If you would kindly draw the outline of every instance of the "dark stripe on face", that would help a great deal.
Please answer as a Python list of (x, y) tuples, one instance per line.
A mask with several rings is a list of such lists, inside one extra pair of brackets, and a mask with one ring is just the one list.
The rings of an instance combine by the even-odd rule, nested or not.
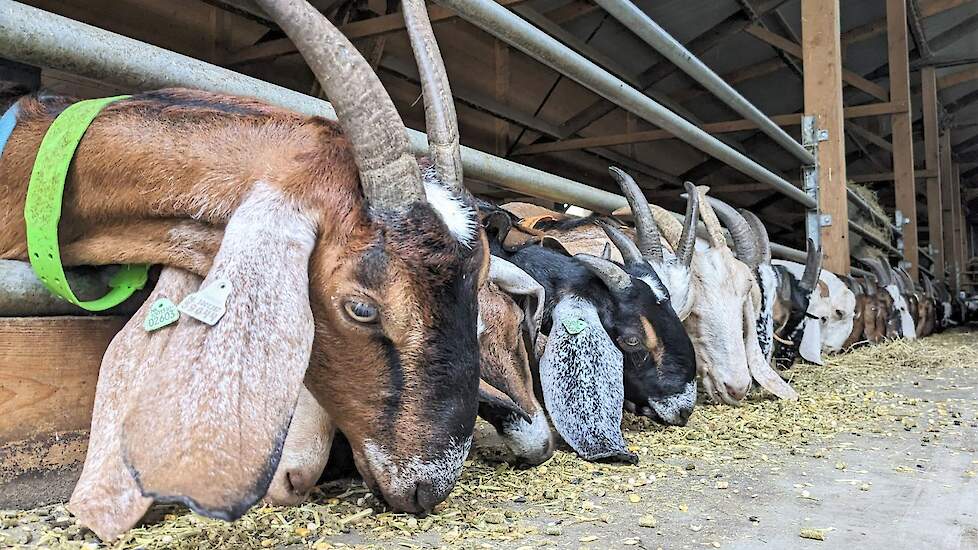
[(389, 382), (384, 402), (381, 418), (385, 431), (391, 431), (401, 407), (404, 388), (404, 372), (399, 353), (391, 341), (386, 336), (380, 336), (375, 339), (384, 352)]

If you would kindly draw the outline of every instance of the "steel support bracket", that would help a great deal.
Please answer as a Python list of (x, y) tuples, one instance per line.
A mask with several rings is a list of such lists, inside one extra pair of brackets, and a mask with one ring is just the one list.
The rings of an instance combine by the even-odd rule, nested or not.
[(828, 131), (819, 131), (816, 127), (814, 116), (807, 115), (802, 117), (801, 132), (802, 144), (811, 154), (815, 160), (815, 164), (802, 166), (802, 182), (805, 193), (812, 198), (816, 206), (812, 208), (806, 209), (806, 236), (813, 241), (817, 248), (821, 248), (821, 227), (831, 224), (831, 216), (827, 215), (827, 222), (820, 216), (819, 207), (819, 177), (818, 154), (818, 142), (828, 139)]

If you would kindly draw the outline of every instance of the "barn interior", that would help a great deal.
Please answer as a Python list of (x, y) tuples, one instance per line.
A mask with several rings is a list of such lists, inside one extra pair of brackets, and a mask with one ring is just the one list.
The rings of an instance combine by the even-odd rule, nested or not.
[[(506, 18), (478, 18), (472, 0), (436, 0), (427, 5), (455, 99), (469, 190), (495, 202), (524, 201), (577, 215), (609, 214), (626, 204), (607, 167), (618, 166), (633, 176), (650, 201), (676, 213), (684, 211), (683, 182), (710, 186), (710, 194), (755, 214), (765, 223), (778, 257), (803, 261), (807, 237), (820, 241), (827, 269), (844, 276), (867, 268), (860, 258), (872, 254), (967, 293), (978, 291), (978, 0), (494, 0)], [(770, 539), (775, 545), (814, 544), (813, 539), (901, 547), (909, 535), (926, 532), (933, 547), (968, 548), (978, 544), (974, 496), (955, 497), (942, 486), (975, 481), (976, 423), (974, 344), (967, 333), (952, 333), (918, 345), (896, 342), (833, 361), (835, 372), (804, 366), (794, 381), (811, 391), (804, 408), (787, 415), (782, 405), (765, 401), (750, 409), (705, 412), (694, 429), (670, 434), (636, 418), (628, 442), (648, 451), (640, 470), (576, 461), (566, 451), (530, 482), (520, 471), (475, 458), (459, 492), (439, 514), (419, 519), (372, 510), (369, 494), (355, 485), (334, 486), (314, 503), (287, 511), (262, 507), (231, 527), (166, 507), (117, 545), (121, 548), (276, 547), (621, 547), (755, 548), (737, 537), (779, 520), (779, 509), (795, 518)], [(34, 90), (88, 99), (176, 85), (257, 96), (308, 114), (331, 115), (328, 100), (286, 34), (250, 0), (0, 0), (0, 90)], [(408, 127), (425, 132), (420, 79), (396, 0), (309, 0), (348, 37), (375, 69)], [(59, 504), (26, 511), (0, 511), (0, 543), (95, 548), (99, 541), (70, 523)], [(72, 427), (60, 447), (43, 446), (47, 464), (76, 470), (84, 455), (85, 408), (95, 380), (80, 370), (62, 382), (38, 381), (30, 395), (71, 394), (58, 424)], [(98, 330), (105, 342), (122, 326), (107, 320), (105, 326), (69, 334), (51, 346), (46, 362), (89, 361), (99, 343), (86, 343), (71, 356), (63, 352)], [(632, 5), (679, 44), (679, 56), (690, 54), (700, 69), (681, 67), (648, 41), (646, 19), (622, 17), (612, 6)], [(921, 517), (944, 506), (971, 518), (942, 539)], [(0, 391), (0, 431), (6, 439), (30, 439), (22, 427), (3, 425), (3, 411), (45, 406), (4, 399)], [(43, 475), (0, 494), (4, 503), (22, 503), (11, 493), (52, 482)], [(914, 515), (895, 503), (916, 489), (924, 505)], [(20, 447), (0, 450), (0, 464), (38, 455)], [(855, 517), (874, 505), (878, 509), (854, 524), (833, 523), (839, 514)], [(238, 80), (219, 68), (257, 79)]]

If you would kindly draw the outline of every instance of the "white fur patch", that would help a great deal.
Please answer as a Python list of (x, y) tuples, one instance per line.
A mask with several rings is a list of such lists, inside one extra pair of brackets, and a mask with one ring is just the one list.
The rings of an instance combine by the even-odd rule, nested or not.
[(691, 411), (694, 407), (697, 395), (696, 383), (695, 380), (687, 383), (682, 393), (672, 395), (660, 400), (649, 399), (649, 405), (664, 422), (674, 425), (683, 422), (683, 411)]
[(388, 477), (390, 486), (395, 492), (402, 493), (413, 489), (421, 482), (429, 484), (434, 494), (447, 494), (454, 486), (461, 474), (464, 461), (468, 454), (472, 443), (472, 435), (463, 441), (453, 438), (444, 446), (435, 458), (424, 459), (416, 457), (396, 461), (391, 458), (391, 454), (381, 445), (371, 440), (364, 440), (364, 455), (370, 467), (371, 471)]
[(900, 314), (902, 338), (910, 340), (916, 339), (916, 334), (915, 325), (909, 311), (909, 307), (904, 297), (900, 292), (896, 285), (891, 284), (885, 287), (887, 291), (891, 296), (894, 302), (894, 306)]
[(550, 457), (546, 456), (551, 448), (552, 436), (549, 424), (545, 414), (542, 410), (538, 410), (531, 418), (531, 422), (527, 422), (523, 419), (518, 417), (512, 422), (505, 423), (503, 427), (503, 433), (506, 445), (516, 456), (525, 459), (530, 462), (537, 464)]
[(461, 198), (455, 195), (439, 183), (430, 179), (427, 175), (424, 182), (426, 198), (429, 204), (438, 214), (447, 227), (450, 233), (463, 245), (470, 248), (475, 244), (478, 224), (476, 213), (472, 208), (465, 204)]

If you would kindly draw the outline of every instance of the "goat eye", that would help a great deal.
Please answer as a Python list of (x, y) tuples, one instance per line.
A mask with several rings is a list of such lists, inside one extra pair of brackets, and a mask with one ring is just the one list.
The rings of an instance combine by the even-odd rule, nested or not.
[(344, 310), (351, 319), (359, 323), (368, 324), (376, 322), (378, 317), (378, 310), (374, 305), (358, 301), (350, 301), (344, 302)]
[(630, 348), (637, 348), (640, 344), (640, 339), (635, 336), (630, 336), (624, 337), (624, 336), (619, 338), (619, 342), (625, 347)]

